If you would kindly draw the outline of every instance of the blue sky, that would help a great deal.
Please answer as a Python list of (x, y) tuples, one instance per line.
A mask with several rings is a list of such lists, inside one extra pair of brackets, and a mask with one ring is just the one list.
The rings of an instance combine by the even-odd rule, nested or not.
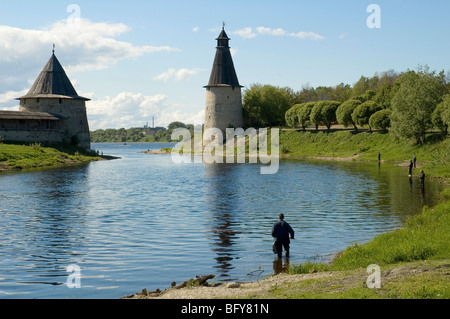
[[(445, 0), (419, 1), (384, 0), (252, 1), (177, 1), (173, 0), (157, 1), (76, 1), (17, 1), (3, 2), (0, 15), (0, 109), (16, 110), (18, 102), (13, 99), (26, 93), (51, 55), (52, 43), (56, 44), (56, 54), (79, 94), (93, 99), (87, 106), (91, 129), (142, 126), (155, 115), (157, 126), (165, 126), (175, 120), (197, 124), (202, 123), (205, 97), (203, 86), (207, 84), (215, 54), (216, 38), (224, 21), (230, 38), (234, 62), (241, 85), (248, 87), (255, 83), (270, 84), (300, 90), (304, 86), (333, 86), (342, 82), (352, 85), (363, 75), (368, 76), (392, 69), (399, 72), (427, 64), (433, 71), (450, 70), (450, 2)], [(376, 4), (380, 9), (380, 28), (369, 28), (366, 21), (374, 12), (366, 12), (370, 4)]]

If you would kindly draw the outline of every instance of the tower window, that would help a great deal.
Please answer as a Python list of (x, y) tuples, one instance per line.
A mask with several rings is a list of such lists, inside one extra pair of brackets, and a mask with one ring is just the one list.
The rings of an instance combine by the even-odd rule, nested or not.
[(62, 98), (59, 98), (59, 104), (62, 104)]
[(37, 103), (40, 103), (40, 99), (38, 97), (37, 99)]

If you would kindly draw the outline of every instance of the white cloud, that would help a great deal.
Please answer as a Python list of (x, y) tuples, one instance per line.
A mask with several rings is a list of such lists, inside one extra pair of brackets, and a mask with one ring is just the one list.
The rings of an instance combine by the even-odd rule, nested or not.
[(343, 39), (348, 36), (348, 33), (343, 33), (338, 36), (340, 38), (338, 39)]
[(240, 30), (235, 31), (232, 33), (240, 36), (244, 38), (253, 38), (258, 35), (267, 36), (271, 36), (292, 37), (301, 39), (305, 39), (322, 40), (326, 38), (319, 34), (312, 32), (308, 32), (302, 31), (295, 33), (289, 33), (282, 28), (272, 28), (261, 26), (257, 27), (255, 31), (250, 27), (246, 27)]
[(39, 71), (50, 56), (53, 42), (55, 43), (57, 56), (63, 56), (66, 63), (65, 68), (67, 72), (102, 69), (107, 68), (125, 59), (136, 58), (148, 53), (180, 51), (178, 49), (167, 46), (154, 46), (148, 45), (136, 46), (129, 42), (118, 40), (117, 37), (129, 32), (131, 28), (122, 23), (92, 22), (82, 18), (78, 24), (71, 24), (64, 20), (56, 22), (49, 26), (38, 29), (24, 29), (10, 26), (0, 25), (0, 67), (2, 71), (0, 75), (0, 88), (5, 91), (22, 89), (29, 86), (29, 80), (34, 81)]
[(156, 120), (156, 126), (168, 127), (166, 126), (174, 121), (180, 121), (189, 124), (202, 124), (204, 120), (204, 111), (193, 113), (182, 111), (183, 106), (170, 103), (168, 96), (160, 94), (150, 96), (146, 96), (140, 93), (122, 92), (114, 97), (97, 98), (91, 93), (83, 93), (84, 96), (92, 98), (92, 101), (87, 102), (87, 110), (90, 128), (91, 130), (111, 128), (122, 128), (141, 127), (148, 122), (151, 123), (154, 116)]
[(166, 82), (170, 80), (170, 79), (174, 79), (177, 81), (190, 80), (191, 76), (193, 76), (205, 70), (198, 68), (190, 69), (184, 68), (180, 69), (170, 68), (169, 70), (158, 75), (153, 78), (154, 80), (158, 80)]
[(255, 29), (261, 34), (264, 35), (284, 36), (286, 34), (286, 30), (285, 32), (282, 28), (273, 29), (266, 27), (259, 27)]
[(252, 28), (248, 27), (246, 27), (240, 30), (235, 31), (232, 33), (240, 36), (244, 38), (252, 38), (256, 37), (257, 34), (252, 31)]
[(193, 27), (192, 31), (194, 32), (198, 32), (200, 28), (197, 26), (195, 27)]
[(290, 33), (289, 36), (298, 38), (302, 39), (306, 39), (321, 40), (325, 39), (324, 37), (316, 33), (312, 32), (308, 32), (300, 31), (302, 32), (294, 33)]

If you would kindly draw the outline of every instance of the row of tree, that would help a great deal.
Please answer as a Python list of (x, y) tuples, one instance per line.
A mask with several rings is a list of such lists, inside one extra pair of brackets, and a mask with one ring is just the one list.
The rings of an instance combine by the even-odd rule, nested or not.
[(131, 128), (127, 129), (123, 128), (117, 129), (101, 129), (90, 132), (92, 142), (97, 143), (122, 143), (126, 142), (133, 143), (139, 142), (143, 143), (164, 142), (171, 142), (171, 136), (173, 131), (177, 128), (186, 128), (193, 131), (194, 127), (192, 124), (186, 124), (177, 121), (169, 124), (167, 129), (163, 128), (158, 129), (144, 128)]
[(333, 124), (338, 123), (346, 127), (353, 127), (356, 131), (359, 126), (391, 131), (394, 136), (406, 138), (415, 138), (419, 144), (424, 141), (426, 132), (436, 127), (446, 134), (450, 123), (450, 85), (443, 72), (438, 73), (430, 71), (428, 67), (421, 67), (416, 71), (409, 71), (398, 74), (392, 71), (376, 74), (372, 78), (361, 77), (357, 83), (352, 87), (342, 84), (332, 87), (321, 87), (315, 88), (305, 87), (298, 93), (289, 88), (281, 88), (268, 85), (255, 84), (245, 91), (243, 100), (244, 114), (247, 126), (280, 126), (301, 127), (305, 129), (312, 126), (318, 129), (319, 125), (325, 125), (329, 130)]

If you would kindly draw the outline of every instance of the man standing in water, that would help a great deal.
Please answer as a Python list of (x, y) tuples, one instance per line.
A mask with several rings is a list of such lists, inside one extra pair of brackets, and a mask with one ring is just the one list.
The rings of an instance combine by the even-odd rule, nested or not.
[(288, 223), (284, 221), (284, 214), (280, 214), (277, 222), (273, 225), (272, 230), (272, 235), (275, 241), (274, 244), (276, 249), (275, 251), (280, 259), (282, 255), (282, 249), (284, 246), (285, 254), (286, 258), (289, 258), (289, 251), (290, 241), (289, 234), (291, 237), (291, 239), (294, 239), (294, 232), (292, 228)]

